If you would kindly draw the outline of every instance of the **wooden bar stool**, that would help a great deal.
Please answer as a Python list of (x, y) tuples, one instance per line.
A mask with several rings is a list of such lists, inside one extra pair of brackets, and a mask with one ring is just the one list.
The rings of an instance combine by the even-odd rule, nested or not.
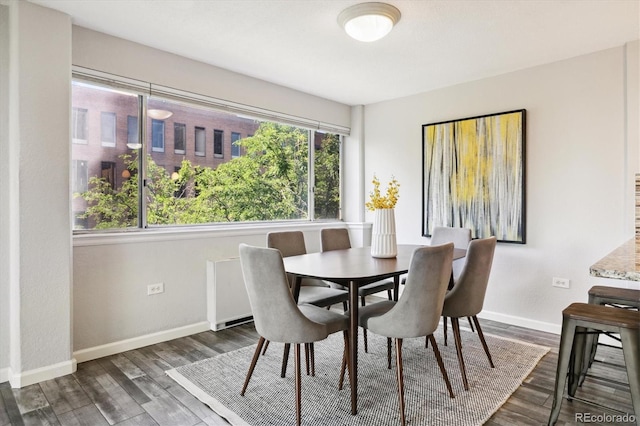
[(599, 405), (592, 402), (575, 397), (583, 361), (587, 362), (584, 357), (586, 329), (606, 331), (616, 333), (620, 335), (629, 384), (633, 408), (636, 416), (640, 416), (640, 312), (615, 308), (601, 305), (581, 303), (573, 303), (563, 310), (563, 320), (555, 383), (554, 400), (548, 424), (553, 426), (556, 422), (561, 408), (565, 384), (568, 380), (567, 392), (569, 399), (578, 399), (595, 405)]
[[(605, 305), (623, 309), (640, 310), (640, 290), (602, 286), (594, 286), (588, 291), (589, 299), (589, 304), (601, 305)], [(594, 362), (598, 345), (598, 332), (587, 334), (586, 339), (585, 352), (585, 356), (588, 361), (583, 363), (581, 374), (580, 385), (585, 380), (588, 370)], [(614, 340), (620, 341), (619, 337), (609, 332), (603, 332)]]

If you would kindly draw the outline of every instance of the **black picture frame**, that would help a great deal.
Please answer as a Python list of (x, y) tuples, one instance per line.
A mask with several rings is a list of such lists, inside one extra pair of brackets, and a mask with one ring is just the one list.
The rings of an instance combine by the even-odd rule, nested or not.
[(423, 168), (422, 195), (422, 236), (430, 237), (434, 226), (462, 227), (471, 229), (473, 238), (496, 236), (499, 242), (526, 244), (526, 109), (509, 111), (427, 124), (422, 125), (422, 164)]

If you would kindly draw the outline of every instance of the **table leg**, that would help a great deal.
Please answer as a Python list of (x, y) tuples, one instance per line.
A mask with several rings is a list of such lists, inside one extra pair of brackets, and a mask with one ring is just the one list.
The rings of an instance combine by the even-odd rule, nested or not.
[(358, 281), (350, 281), (349, 285), (350, 305), (350, 347), (351, 345), (350, 355), (351, 371), (353, 372), (353, 376), (351, 379), (351, 409), (352, 415), (357, 415), (357, 369), (358, 347), (358, 311), (359, 307), (358, 294)]

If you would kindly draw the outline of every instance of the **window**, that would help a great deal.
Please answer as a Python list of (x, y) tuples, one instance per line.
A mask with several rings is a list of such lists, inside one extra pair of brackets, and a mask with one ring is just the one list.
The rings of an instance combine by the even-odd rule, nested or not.
[(237, 143), (241, 138), (241, 137), (240, 133), (235, 132), (231, 132), (231, 154), (232, 158), (235, 158), (240, 156), (241, 148), (239, 144)]
[(88, 110), (83, 108), (72, 108), (72, 142), (77, 143), (88, 144), (88, 133), (87, 120)]
[(177, 154), (185, 154), (186, 132), (186, 125), (181, 123), (174, 123), (174, 152)]
[(101, 177), (106, 183), (110, 185), (111, 189), (115, 189), (116, 182), (115, 173), (116, 167), (116, 163), (111, 161), (101, 161)]
[(101, 142), (103, 146), (115, 147), (116, 143), (116, 114), (111, 112), (101, 112)]
[(165, 125), (164, 121), (160, 120), (152, 119), (152, 151), (157, 152), (164, 152), (164, 135)]
[[(315, 132), (306, 128), (267, 120), (263, 121), (220, 110), (197, 99), (191, 104), (185, 96), (176, 101), (142, 93), (128, 93), (121, 87), (113, 90), (74, 80), (72, 92), (72, 106), (76, 123), (106, 111), (128, 119), (115, 122), (116, 135), (127, 133), (127, 145), (139, 143), (142, 148), (131, 148), (122, 143), (105, 150), (101, 145), (103, 135), (99, 132), (85, 133), (87, 144), (72, 144), (73, 172), (73, 203), (74, 229), (82, 231), (238, 222), (327, 219), (339, 217), (339, 158), (340, 136)], [(170, 114), (163, 119), (138, 116), (139, 110), (160, 109)], [(215, 156), (206, 156), (206, 129), (213, 129)], [(224, 133), (230, 134), (230, 148), (224, 153)], [(315, 194), (309, 184), (310, 177), (314, 177)], [(174, 129), (167, 138), (164, 130)], [(170, 150), (171, 155), (166, 155), (165, 148)], [(143, 133), (145, 140), (137, 139)]]
[(139, 145), (138, 117), (129, 115), (127, 117), (127, 145), (130, 149), (134, 149), (139, 148), (138, 143)]
[(83, 160), (73, 160), (72, 183), (72, 191), (75, 193), (82, 193), (88, 191), (88, 162)]
[(214, 130), (214, 157), (218, 158), (222, 158), (224, 157), (223, 146), (223, 140), (224, 134), (223, 130)]
[(195, 156), (205, 156), (206, 142), (206, 135), (205, 128), (201, 127), (195, 127)]

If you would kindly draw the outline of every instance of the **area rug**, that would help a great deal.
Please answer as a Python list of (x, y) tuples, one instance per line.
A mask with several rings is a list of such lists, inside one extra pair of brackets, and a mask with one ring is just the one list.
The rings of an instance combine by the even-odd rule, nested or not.
[[(406, 416), (408, 425), (482, 425), (498, 409), (521, 384), (549, 349), (539, 346), (489, 335), (485, 335), (495, 366), (491, 368), (476, 334), (468, 330), (462, 330), (463, 352), (470, 388), (469, 392), (464, 390), (451, 331), (448, 346), (444, 346), (441, 331), (435, 336), (456, 397), (450, 398), (431, 348), (424, 348), (425, 339), (405, 339), (403, 345), (403, 362)], [(245, 395), (239, 396), (254, 350), (254, 345), (171, 370), (167, 374), (232, 425), (295, 425), (295, 394), (292, 350), (286, 379), (279, 376), (284, 345), (271, 343), (266, 354), (259, 359)], [(387, 369), (386, 339), (372, 333), (368, 334), (369, 353), (364, 353), (361, 335), (360, 337), (358, 364), (358, 412), (355, 416), (350, 413), (350, 391), (347, 379), (342, 391), (337, 390), (343, 347), (342, 333), (337, 333), (315, 344), (315, 377), (305, 375), (302, 354), (302, 423), (307, 426), (348, 425), (385, 426), (399, 424), (399, 414), (395, 362), (391, 370)]]

